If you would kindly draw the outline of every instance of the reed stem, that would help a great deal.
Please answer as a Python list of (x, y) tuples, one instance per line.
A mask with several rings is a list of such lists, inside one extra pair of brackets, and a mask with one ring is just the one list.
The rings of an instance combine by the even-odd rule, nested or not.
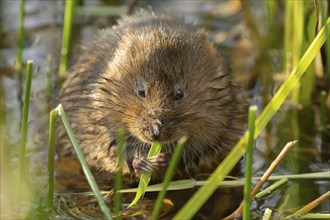
[(321, 122), (321, 127), (322, 131), (325, 131), (326, 127), (327, 115), (327, 110), (326, 101), (327, 95), (326, 91), (322, 91), (321, 94), (321, 114), (320, 118)]
[(121, 193), (117, 193), (122, 189), (122, 176), (123, 156), (123, 150), (125, 139), (125, 134), (124, 130), (120, 130), (118, 133), (117, 138), (117, 146), (116, 150), (117, 156), (117, 172), (115, 178), (115, 184), (114, 191), (115, 189), (114, 206), (114, 213), (116, 217), (114, 218), (119, 219), (120, 219), (120, 213), (122, 205), (122, 195)]
[(56, 122), (58, 111), (57, 109), (54, 109), (50, 112), (49, 129), (48, 151), (48, 185), (47, 190), (46, 207), (50, 210), (54, 209), (53, 208), (53, 204), (54, 184), (54, 170), (55, 164), (54, 160), (55, 156), (55, 148), (56, 128)]
[(46, 87), (45, 91), (48, 104), (47, 113), (52, 105), (52, 87), (53, 89), (52, 82), (52, 60), (53, 60), (51, 55), (50, 54), (47, 56), (47, 60), (46, 77)]
[(20, 196), (22, 191), (23, 176), (25, 176), (24, 168), (25, 164), (25, 158), (26, 142), (27, 138), (28, 122), (29, 109), (30, 99), (31, 84), (32, 78), (32, 71), (33, 63), (32, 59), (27, 61), (27, 66), (25, 84), (25, 89), (24, 98), (23, 109), (21, 125), (21, 133), (20, 144), (19, 165), (19, 170), (18, 177), (17, 190), (18, 196)]
[(82, 168), (82, 169), (91, 188), (94, 193), (95, 197), (96, 197), (102, 212), (103, 212), (104, 216), (107, 220), (112, 219), (110, 212), (104, 201), (102, 196), (101, 195), (98, 187), (90, 169), (85, 159), (77, 140), (70, 125), (69, 121), (61, 104), (59, 104), (57, 108), (58, 109), (58, 113), (61, 118), (65, 128), (71, 141), (78, 158), (81, 164)]
[(257, 106), (252, 106), (249, 108), (248, 125), (249, 135), (247, 149), (246, 158), (245, 171), (245, 175), (244, 196), (244, 202), (243, 219), (248, 220), (250, 219), (250, 206), (251, 200), (250, 195), (251, 191), (252, 179), (252, 173), (253, 157), (254, 139), (255, 123), (257, 111)]
[[(25, 0), (20, 0), (19, 17), (19, 21), (18, 40), (18, 46), (16, 66), (17, 77), (18, 83), (18, 87), (17, 98), (19, 101), (20, 108), (19, 109), (20, 113), (22, 113), (23, 105), (22, 101), (23, 92), (22, 83), (23, 79), (22, 75), (23, 69), (23, 57), (24, 37), (24, 31), (25, 11), (25, 7), (24, 9), (25, 4)], [(22, 120), (22, 119), (23, 118), (19, 119)]]
[(286, 177), (284, 178), (283, 178), (277, 181), (273, 184), (268, 187), (267, 188), (260, 192), (255, 195), (255, 199), (259, 199), (264, 196), (267, 195), (273, 191), (277, 188), (284, 184), (284, 183), (288, 182), (288, 178)]
[(317, 206), (318, 205), (324, 201), (330, 198), (330, 190), (319, 197), (303, 207), (297, 211), (293, 214), (289, 216), (285, 217), (285, 219), (291, 219), (298, 218), (299, 220), (300, 216), (301, 216), (307, 213)]
[(178, 141), (168, 167), (166, 171), (165, 176), (163, 182), (163, 186), (157, 197), (154, 208), (152, 214), (152, 218), (150, 219), (157, 220), (162, 206), (163, 200), (164, 199), (166, 195), (167, 189), (174, 174), (176, 168), (181, 156), (183, 149), (184, 146), (188, 138), (184, 137)]
[(19, 84), (20, 85), (21, 85), (22, 79), (22, 74), (23, 60), (23, 56), (24, 38), (24, 28), (25, 12), (24, 8), (25, 4), (25, 0), (20, 0), (19, 19), (19, 24), (18, 41), (18, 45), (17, 60), (16, 67)]
[(65, 10), (64, 23), (63, 32), (62, 43), (61, 56), (59, 72), (60, 76), (64, 76), (68, 68), (68, 60), (70, 44), (71, 40), (72, 28), (74, 16), (74, 11), (76, 0), (66, 0)]
[[(330, 19), (329, 17), (326, 23), (315, 38), (296, 67), (292, 71), (288, 78), (278, 90), (270, 102), (263, 111), (256, 121), (256, 129), (254, 139), (258, 136), (271, 119), (295, 86), (296, 86), (301, 77), (316, 55), (325, 41), (329, 38), (328, 34), (325, 30), (330, 24)], [(208, 182), (198, 190), (184, 206), (174, 217), (174, 219), (190, 219), (199, 209), (212, 194), (214, 192), (218, 185), (232, 169), (236, 164), (244, 153), (246, 149), (247, 137), (248, 139), (247, 132), (244, 135), (220, 165), (216, 169), (208, 179)], [(190, 208), (194, 206), (194, 209)]]

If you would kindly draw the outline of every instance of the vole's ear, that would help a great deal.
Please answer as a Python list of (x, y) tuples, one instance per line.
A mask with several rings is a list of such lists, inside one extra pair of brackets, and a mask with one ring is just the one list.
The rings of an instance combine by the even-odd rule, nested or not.
[(193, 37), (194, 37), (194, 40), (195, 44), (200, 45), (202, 45), (202, 48), (212, 51), (213, 44), (209, 39), (208, 35), (208, 31), (207, 30), (203, 28), (199, 28), (195, 33)]
[(199, 49), (201, 53), (209, 54), (207, 55), (208, 59), (210, 59), (210, 56), (208, 55), (214, 54), (216, 53), (215, 49), (213, 46), (213, 42), (210, 41), (208, 36), (208, 32), (207, 30), (203, 28), (200, 28), (195, 32), (194, 37), (194, 43), (195, 45), (199, 45), (201, 46)]
[(208, 32), (203, 28), (201, 28), (197, 30), (195, 35), (198, 40), (204, 41), (208, 39)]

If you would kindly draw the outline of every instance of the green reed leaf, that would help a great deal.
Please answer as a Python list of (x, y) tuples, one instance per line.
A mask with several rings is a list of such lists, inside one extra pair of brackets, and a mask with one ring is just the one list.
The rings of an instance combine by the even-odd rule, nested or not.
[(50, 112), (49, 129), (48, 152), (48, 183), (47, 192), (46, 205), (48, 209), (53, 209), (53, 204), (54, 184), (54, 167), (55, 161), (54, 163), (55, 153), (55, 148), (56, 128), (56, 120), (58, 112), (58, 109), (54, 109)]
[[(186, 180), (182, 180), (174, 181), (170, 182), (169, 186), (168, 186), (167, 190), (179, 190), (188, 189), (192, 188), (196, 186), (196, 181), (191, 179), (184, 179)], [(156, 192), (160, 191), (164, 188), (164, 184), (163, 183), (159, 183), (159, 184), (150, 185), (146, 188), (145, 192)], [(120, 193), (128, 193), (137, 192), (137, 188), (129, 188), (127, 189), (123, 189), (118, 192)]]
[(182, 137), (178, 142), (176, 145), (175, 150), (171, 158), (168, 168), (167, 168), (163, 182), (163, 187), (159, 194), (158, 194), (152, 214), (152, 219), (157, 220), (162, 206), (163, 200), (166, 194), (167, 189), (173, 176), (178, 163), (180, 160), (183, 149), (184, 146), (187, 140), (187, 137)]
[(94, 193), (95, 197), (96, 197), (100, 207), (106, 219), (112, 219), (110, 212), (101, 195), (98, 187), (90, 169), (85, 159), (77, 140), (70, 125), (69, 121), (61, 104), (59, 104), (57, 108), (58, 109), (58, 113), (61, 118), (67, 133), (71, 141), (78, 158), (82, 167), (82, 169), (91, 188)]
[[(289, 175), (273, 175), (268, 178), (269, 181), (273, 181), (278, 180), (285, 178), (294, 179), (330, 179), (330, 177), (327, 172), (316, 172), (314, 173), (293, 174)], [(169, 191), (188, 189), (205, 185), (208, 181), (198, 181), (190, 179), (183, 179), (185, 180), (171, 181), (167, 189)], [(245, 179), (239, 179), (235, 180), (226, 180), (219, 183), (218, 187), (222, 188), (235, 187), (239, 187), (244, 185), (245, 181)], [(163, 183), (159, 183), (159, 184), (150, 185), (146, 188), (146, 192), (155, 192), (160, 191), (164, 188), (164, 184)], [(137, 188), (130, 188), (128, 189), (123, 189), (118, 192), (120, 193), (130, 193), (137, 192)], [(257, 177), (253, 177), (252, 180), (254, 182), (260, 180), (261, 176)]]
[[(137, 192), (134, 199), (128, 207), (130, 207), (137, 203), (139, 199), (143, 196), (150, 181), (152, 172), (145, 172), (141, 174)], [(154, 156), (155, 156), (161, 152), (161, 148), (162, 148), (161, 144), (158, 142), (154, 142), (151, 147), (148, 154), (148, 158)]]
[[(330, 19), (329, 17), (326, 23), (315, 38), (297, 65), (292, 71), (287, 79), (276, 93), (270, 102), (263, 111), (256, 121), (256, 128), (254, 138), (258, 137), (258, 136), (274, 115), (292, 90), (297, 84), (307, 68), (315, 57), (324, 43), (329, 37), (327, 32), (325, 30), (330, 24)], [(208, 182), (198, 190), (179, 212), (174, 217), (174, 219), (191, 219), (194, 215), (212, 194), (214, 192), (218, 185), (233, 168), (244, 154), (246, 150), (248, 135), (247, 131), (233, 149), (208, 179)]]
[(309, 219), (307, 220), (316, 219), (324, 219), (329, 220), (330, 218), (330, 214), (326, 213), (310, 213), (303, 215), (298, 218), (301, 219)]

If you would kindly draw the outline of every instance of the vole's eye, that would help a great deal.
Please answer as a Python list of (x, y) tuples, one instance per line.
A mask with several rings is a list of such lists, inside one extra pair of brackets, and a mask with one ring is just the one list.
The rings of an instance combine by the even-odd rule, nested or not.
[(178, 89), (175, 93), (175, 100), (181, 100), (183, 98), (184, 94), (182, 90), (180, 89)]
[(138, 94), (141, 98), (145, 98), (146, 96), (146, 92), (144, 86), (140, 86), (138, 89)]

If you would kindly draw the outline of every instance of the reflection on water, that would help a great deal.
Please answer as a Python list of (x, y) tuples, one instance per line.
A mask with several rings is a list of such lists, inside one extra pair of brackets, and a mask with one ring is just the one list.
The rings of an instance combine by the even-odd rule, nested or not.
[[(282, 56), (281, 52), (283, 32), (280, 20), (277, 26), (267, 23), (265, 7), (260, 3), (252, 2), (250, 9), (258, 24), (254, 32), (246, 20), (246, 15), (238, 1), (166, 1), (154, 3), (154, 7), (182, 14), (190, 21), (204, 25), (210, 32), (210, 37), (214, 39), (220, 51), (230, 59), (233, 73), (237, 81), (247, 87), (246, 93), (252, 97), (252, 103), (258, 105), (260, 110), (266, 105), (280, 85), (274, 78), (275, 74), (281, 71)], [(31, 58), (35, 61), (30, 109), (27, 157), (28, 162), (26, 181), (34, 183), (26, 188), (33, 195), (37, 192), (44, 194), (46, 190), (46, 182), (48, 113), (49, 107), (45, 93), (47, 56), (51, 54), (53, 58), (52, 83), (57, 82), (56, 73), (59, 58), (64, 6), (64, 1), (26, 1), (26, 13), (24, 51), (24, 62)], [(257, 142), (254, 163), (255, 175), (261, 175), (288, 141), (298, 140), (298, 143), (276, 170), (275, 174), (292, 174), (322, 171), (329, 171), (330, 132), (320, 132), (320, 110), (318, 104), (301, 108), (288, 104), (284, 106), (261, 135)], [(14, 203), (13, 195), (18, 157), (20, 103), (17, 99), (17, 82), (14, 68), (16, 52), (19, 1), (1, 1), (1, 61), (0, 65), (1, 76), (1, 201), (1, 217), (18, 216), (12, 209)], [(64, 164), (58, 164), (56, 187), (56, 213), (52, 218), (70, 218), (89, 219), (90, 217), (101, 218), (101, 214), (93, 196), (82, 194), (90, 189), (81, 173), (80, 166), (73, 161), (68, 161)], [(330, 189), (329, 179), (318, 180), (294, 180), (263, 199), (252, 203), (253, 214), (260, 216), (266, 207), (278, 211), (282, 204), (286, 204), (285, 211), (292, 212), (302, 205), (306, 204)], [(114, 18), (89, 16), (78, 16), (75, 22), (71, 63), (75, 61), (81, 52), (82, 47), (90, 41), (99, 29), (112, 25)], [(218, 191), (199, 214), (199, 218), (219, 215), (224, 212), (229, 213), (240, 201), (241, 189), (228, 189), (218, 190)], [(196, 189), (178, 192), (169, 192), (162, 211), (164, 218), (172, 215)], [(146, 199), (140, 202), (141, 212), (138, 218), (145, 218), (150, 215), (155, 195), (147, 194)], [(315, 212), (329, 212), (329, 199), (313, 210)], [(105, 5), (105, 1), (83, 1), (85, 5)], [(133, 195), (128, 195), (124, 200), (124, 206), (130, 202)], [(59, 85), (54, 85), (51, 90), (56, 94)], [(23, 213), (27, 213), (30, 208), (27, 204)], [(56, 106), (56, 100), (53, 100), (52, 107)], [(225, 206), (230, 202), (234, 207)]]

